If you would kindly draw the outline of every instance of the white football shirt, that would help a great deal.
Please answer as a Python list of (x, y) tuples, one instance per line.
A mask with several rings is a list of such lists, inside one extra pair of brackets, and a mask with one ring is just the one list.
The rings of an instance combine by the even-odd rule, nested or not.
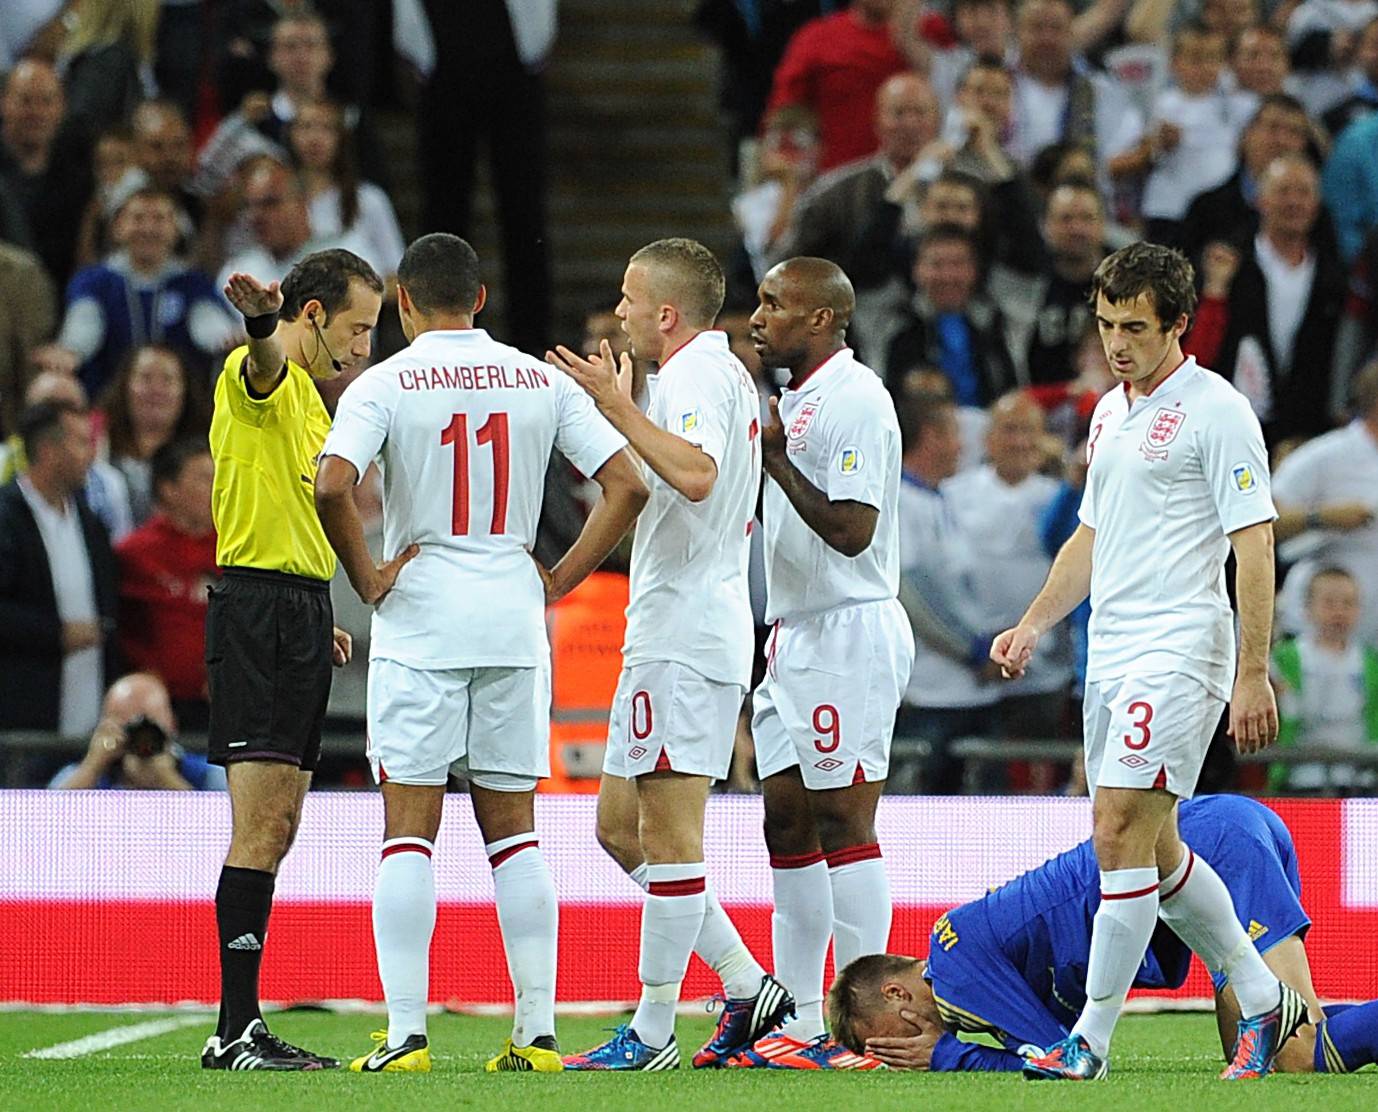
[(322, 453), (347, 459), (362, 473), (377, 456), (384, 481), (384, 556), (390, 558), (413, 542), (422, 547), (373, 614), (370, 658), (393, 660), (417, 669), (536, 666), (549, 658), (543, 587), (529, 551), (535, 540), (547, 465), (554, 446), (584, 475), (592, 475), (626, 443), (573, 380), (546, 363), (490, 338), (483, 329), (427, 331), (401, 352), (365, 372), (344, 391)]
[(1228, 700), (1236, 669), (1234, 621), (1225, 586), (1224, 565), (1230, 549), (1227, 534), (1277, 517), (1270, 497), (1267, 455), (1259, 423), (1243, 394), (1190, 357), (1149, 395), (1130, 402), (1126, 387), (1118, 385), (1102, 398), (1093, 414), (1088, 442), (1089, 477), (1079, 512), (1081, 521), (1094, 530), (1087, 684), (1135, 674), (1182, 672), (1191, 675), (1221, 700)]
[(700, 503), (691, 502), (647, 467), (645, 473), (651, 496), (637, 523), (631, 559), (630, 590), (623, 665), (660, 661), (680, 662), (713, 681), (749, 686), (754, 645), (748, 583), (749, 536), (760, 480), (759, 397), (747, 370), (731, 352), (725, 332), (701, 332), (666, 359), (657, 374), (648, 376), (650, 399), (646, 415), (654, 424), (698, 446), (716, 462), (717, 476), (709, 496)]
[(897, 598), (899, 575), (898, 504), (900, 477), (900, 431), (893, 401), (878, 376), (844, 347), (807, 376), (799, 388), (783, 390), (779, 405), (790, 460), (803, 476), (833, 501), (857, 501), (878, 509), (879, 515), (872, 543), (856, 557), (848, 557), (830, 546), (801, 517), (773, 479), (765, 483), (763, 503), (767, 581), (767, 621), (818, 614), (841, 606)]

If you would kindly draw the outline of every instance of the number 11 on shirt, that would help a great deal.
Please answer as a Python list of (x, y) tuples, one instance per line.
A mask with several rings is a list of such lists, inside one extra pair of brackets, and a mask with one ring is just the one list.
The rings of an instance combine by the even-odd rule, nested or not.
[[(493, 505), (490, 534), (505, 534), (509, 480), (509, 448), (508, 413), (495, 411), (476, 432), (475, 439), (479, 446), (491, 444), (493, 471)], [(453, 445), (452, 534), (458, 536), (469, 535), (469, 463), (468, 414), (456, 413), (441, 434), (441, 445)]]

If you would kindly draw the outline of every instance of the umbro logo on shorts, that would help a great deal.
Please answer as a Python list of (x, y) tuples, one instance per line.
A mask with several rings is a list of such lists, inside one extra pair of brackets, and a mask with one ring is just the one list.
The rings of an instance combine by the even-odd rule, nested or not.
[(1150, 762), (1143, 757), (1137, 754), (1128, 754), (1119, 758), (1120, 762), (1128, 767), (1136, 769), (1146, 765)]

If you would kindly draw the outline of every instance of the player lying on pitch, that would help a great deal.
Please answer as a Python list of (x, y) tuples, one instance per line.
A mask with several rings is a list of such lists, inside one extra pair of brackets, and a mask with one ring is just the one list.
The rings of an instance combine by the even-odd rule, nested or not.
[[(987, 894), (940, 917), (932, 929), (929, 961), (897, 955), (870, 955), (854, 961), (835, 979), (828, 1002), (833, 1035), (854, 1052), (871, 1054), (893, 1068), (939, 1071), (1020, 1071), (1025, 1057), (1065, 1038), (1083, 1006), (1092, 921), (1099, 899), (1098, 868), (1089, 840)], [(1229, 889), (1237, 913), (1274, 973), (1306, 998), (1310, 1019), (1280, 1051), (1275, 1068), (1285, 1072), (1352, 1072), (1378, 1059), (1378, 1003), (1322, 1006), (1313, 987), (1302, 938), (1311, 924), (1300, 902), (1300, 881), (1292, 838), (1280, 818), (1257, 801), (1235, 796), (1206, 796), (1180, 804), (1181, 832), (1194, 851), (1215, 868)], [(1185, 982), (1192, 952), (1160, 921), (1133, 985), (1140, 988), (1177, 988)], [(1232, 991), (1215, 970), (1216, 1013), (1226, 1060), (1233, 1058), (1239, 1010)], [(967, 1043), (956, 1038), (957, 1031), (993, 1034), (1004, 1048)]]

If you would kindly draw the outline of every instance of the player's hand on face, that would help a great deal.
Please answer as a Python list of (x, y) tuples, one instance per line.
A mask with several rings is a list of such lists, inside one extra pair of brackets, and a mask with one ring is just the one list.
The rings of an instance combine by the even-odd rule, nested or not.
[(990, 660), (1000, 667), (1002, 676), (1007, 679), (1015, 679), (1023, 675), (1040, 638), (1038, 632), (1029, 626), (1021, 625), (1005, 631), (996, 636), (990, 649)]
[(1255, 676), (1240, 676), (1236, 679), (1229, 708), (1229, 733), (1234, 739), (1238, 752), (1245, 754), (1261, 751), (1276, 741), (1279, 725), (1275, 694), (1266, 674)]
[(225, 296), (240, 313), (247, 317), (261, 316), (279, 311), (284, 303), (277, 280), (265, 285), (252, 276), (241, 272), (235, 272), (228, 278), (224, 291)]
[(611, 358), (611, 349), (607, 342), (600, 343), (601, 354), (584, 357), (562, 345), (546, 353), (547, 360), (576, 381), (600, 408), (615, 403), (621, 394), (618, 363)]
[(370, 597), (363, 600), (370, 605), (377, 606), (393, 588), (402, 568), (420, 553), (419, 545), (412, 543), (393, 558), (377, 566), (377, 577)]
[(926, 1071), (930, 1068), (933, 1049), (942, 1033), (942, 1028), (910, 1009), (900, 1009), (900, 1017), (917, 1029), (916, 1033), (908, 1036), (876, 1037), (867, 1040), (864, 1048), (867, 1053), (893, 1069)]
[(350, 662), (352, 655), (352, 635), (339, 627), (334, 627), (332, 637), (332, 660), (335, 667), (342, 667)]

